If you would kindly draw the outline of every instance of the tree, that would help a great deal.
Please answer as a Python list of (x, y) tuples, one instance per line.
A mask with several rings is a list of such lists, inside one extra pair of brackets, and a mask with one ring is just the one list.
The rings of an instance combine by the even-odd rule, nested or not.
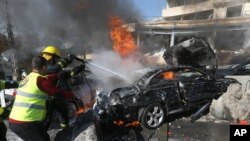
[(6, 36), (0, 33), (0, 53), (1, 53), (8, 49), (8, 40)]

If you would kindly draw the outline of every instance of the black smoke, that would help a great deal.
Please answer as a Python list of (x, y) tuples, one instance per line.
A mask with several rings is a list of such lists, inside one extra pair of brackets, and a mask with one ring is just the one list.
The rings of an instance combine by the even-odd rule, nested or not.
[(126, 22), (136, 22), (138, 15), (138, 13), (130, 2), (125, 0), (8, 0), (10, 16), (16, 40), (17, 40), (16, 48), (18, 49), (18, 56), (20, 61), (27, 56), (37, 54), (41, 48), (47, 45), (54, 45), (59, 47), (65, 52), (70, 52), (80, 54), (98, 49), (112, 49), (112, 44), (109, 35), (110, 30), (109, 25), (110, 16), (119, 16)]

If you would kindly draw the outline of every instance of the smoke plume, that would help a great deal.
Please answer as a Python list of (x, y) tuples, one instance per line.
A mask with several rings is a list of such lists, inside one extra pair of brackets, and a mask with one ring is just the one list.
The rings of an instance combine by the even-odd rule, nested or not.
[[(13, 27), (18, 50), (18, 56), (20, 61), (29, 55), (26, 54), (36, 55), (45, 45), (54, 45), (61, 48), (65, 54), (66, 51), (70, 52), (80, 54), (101, 48), (111, 49), (112, 46), (109, 35), (109, 21), (111, 16), (120, 16), (124, 21), (129, 22), (135, 21), (137, 17), (137, 12), (129, 1), (119, 0), (62, 0), (42, 0), (44, 1), (36, 0), (8, 0), (9, 6), (8, 4), (11, 21)], [(4, 14), (0, 15), (4, 17)]]
[[(93, 63), (97, 64), (120, 74), (125, 76), (126, 80), (121, 81), (132, 82), (134, 77), (127, 75), (134, 70), (140, 68), (142, 66), (133, 56), (124, 60), (117, 54), (111, 51), (113, 44), (110, 38), (110, 23), (111, 17), (118, 16), (126, 23), (132, 22), (136, 22), (138, 17), (138, 12), (132, 5), (131, 1), (121, 0), (41, 0), (8, 0), (8, 10), (13, 27), (14, 37), (16, 42), (17, 56), (20, 66), (25, 64), (22, 62), (27, 62), (25, 67), (30, 64), (30, 60), (33, 56), (38, 55), (43, 48), (48, 45), (53, 45), (60, 48), (60, 49), (64, 57), (68, 53), (73, 53), (77, 55), (81, 55), (85, 53), (90, 53), (95, 52), (96, 56), (93, 61)], [(104, 83), (109, 85), (108, 88), (114, 88), (116, 83), (117, 76), (113, 74), (92, 66), (90, 67), (94, 74), (96, 76), (101, 79)], [(4, 18), (5, 14), (0, 14), (0, 19)]]

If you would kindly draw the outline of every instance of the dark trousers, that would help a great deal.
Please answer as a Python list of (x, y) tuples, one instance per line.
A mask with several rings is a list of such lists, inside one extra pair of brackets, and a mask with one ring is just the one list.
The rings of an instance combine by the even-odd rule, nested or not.
[(9, 127), (15, 134), (25, 141), (50, 141), (50, 139), (49, 135), (45, 129), (42, 123), (40, 122), (30, 122), (26, 123), (20, 123), (16, 124), (14, 123), (10, 123)]
[(0, 141), (7, 141), (6, 136), (7, 129), (3, 121), (0, 121)]
[(54, 98), (52, 99), (47, 101), (47, 114), (46, 118), (44, 122), (46, 129), (49, 129), (51, 123), (53, 119), (53, 116), (55, 111), (59, 113), (60, 114), (56, 116), (58, 116), (61, 123), (68, 124), (69, 122), (69, 117), (68, 112), (67, 101), (65, 99), (59, 98)]

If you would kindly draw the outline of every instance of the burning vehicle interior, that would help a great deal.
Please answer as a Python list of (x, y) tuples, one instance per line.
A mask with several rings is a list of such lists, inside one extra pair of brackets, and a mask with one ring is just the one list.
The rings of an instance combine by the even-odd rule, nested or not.
[(191, 121), (195, 121), (203, 115), (208, 113), (210, 105), (213, 99), (218, 99), (222, 94), (226, 92), (229, 85), (233, 83), (238, 83), (235, 79), (220, 77), (215, 74), (217, 67), (215, 54), (208, 43), (203, 40), (194, 38), (180, 43), (171, 47), (164, 52), (164, 57), (169, 65), (168, 67), (160, 68), (154, 70), (147, 73), (143, 76), (131, 86), (114, 89), (111, 93), (108, 99), (108, 104), (98, 103), (98, 98), (97, 101), (98, 105), (103, 111), (101, 117), (110, 114), (113, 121), (122, 121), (126, 123), (130, 123), (137, 121), (144, 127), (148, 129), (156, 129), (161, 126), (166, 122), (170, 122), (180, 117), (187, 116), (191, 116)]

